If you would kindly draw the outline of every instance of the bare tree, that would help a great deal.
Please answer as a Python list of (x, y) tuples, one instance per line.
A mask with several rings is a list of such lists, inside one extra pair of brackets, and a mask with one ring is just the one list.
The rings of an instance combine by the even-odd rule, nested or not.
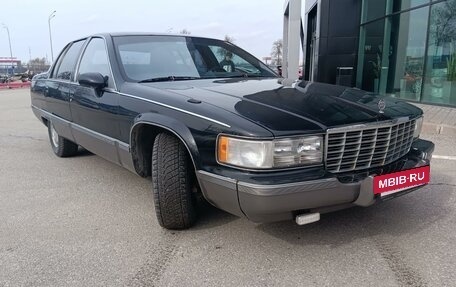
[[(225, 49), (221, 47), (219, 48), (218, 49), (217, 53), (224, 58), (226, 54), (228, 51)], [(234, 37), (227, 35), (225, 35), (224, 40), (225, 41), (229, 43), (233, 44), (235, 40)]]
[(231, 36), (227, 35), (225, 35), (224, 40), (224, 41), (228, 42), (232, 44), (235, 42), (235, 38)]
[(42, 57), (44, 58), (37, 58), (33, 59), (28, 62), (29, 70), (35, 72), (41, 72), (46, 71), (49, 66), (47, 63), (46, 58)]
[(436, 5), (432, 10), (431, 19), (432, 24), (430, 30), (430, 34), (431, 38), (434, 42), (437, 50), (442, 44), (449, 43), (456, 38), (456, 17), (455, 19), (456, 11), (456, 2), (452, 1), (449, 1), (444, 3)]
[(185, 35), (189, 35), (192, 33), (190, 31), (185, 28), (183, 29), (178, 33)]
[(276, 65), (282, 65), (283, 47), (283, 43), (282, 39), (279, 39), (275, 41), (274, 40), (271, 52), (271, 56), (272, 60), (271, 59), (271, 64)]

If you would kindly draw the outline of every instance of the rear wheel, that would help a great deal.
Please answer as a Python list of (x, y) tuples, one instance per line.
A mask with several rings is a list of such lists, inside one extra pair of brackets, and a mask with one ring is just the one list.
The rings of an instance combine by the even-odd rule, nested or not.
[(156, 136), (153, 147), (152, 158), (152, 186), (154, 198), (156, 215), (160, 225), (165, 228), (170, 229), (185, 229), (191, 227), (196, 220), (196, 204), (195, 197), (192, 190), (195, 182), (195, 178), (192, 164), (186, 149), (182, 142), (175, 137), (166, 133), (161, 133)]
[(68, 157), (72, 156), (76, 154), (78, 150), (78, 145), (71, 141), (64, 138), (59, 135), (58, 134), (53, 125), (52, 122), (48, 122), (48, 132), (52, 149), (54, 153), (55, 154), (60, 157)]

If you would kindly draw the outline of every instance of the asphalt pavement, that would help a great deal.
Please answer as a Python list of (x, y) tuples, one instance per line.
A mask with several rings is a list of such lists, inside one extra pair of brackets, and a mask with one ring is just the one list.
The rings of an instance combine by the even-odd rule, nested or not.
[(184, 231), (168, 231), (160, 228), (155, 217), (150, 180), (142, 178), (95, 155), (82, 151), (75, 157), (64, 159), (55, 157), (50, 147), (46, 128), (34, 116), (31, 110), (28, 89), (0, 91), (0, 286), (454, 286), (456, 279), (456, 176), (456, 161), (441, 158), (456, 156), (455, 138), (444, 134), (422, 135), (431, 139), (437, 144), (436, 154), (444, 157), (433, 159), (430, 185), (402, 197), (367, 208), (355, 208), (321, 216), (321, 221), (305, 226), (298, 226), (292, 222), (256, 224), (204, 205), (199, 220), (194, 228)]

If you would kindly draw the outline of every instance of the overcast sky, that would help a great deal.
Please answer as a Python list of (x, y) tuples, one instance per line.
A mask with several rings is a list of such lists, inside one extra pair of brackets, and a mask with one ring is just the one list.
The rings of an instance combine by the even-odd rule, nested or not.
[[(51, 59), (48, 25), (48, 16), (56, 9), (56, 16), (51, 21), (54, 55), (54, 59), (67, 42), (80, 37), (100, 32), (124, 31), (153, 32), (172, 32), (177, 33), (183, 29), (189, 30), (192, 35), (205, 36), (222, 39), (227, 34), (235, 38), (235, 44), (247, 50), (259, 58), (270, 55), (272, 42), (282, 37), (283, 13), (284, 0), (166, 0), (162, 1), (152, 0), (106, 1), (86, 0), (2, 0), (0, 7), (0, 22), (8, 26), (11, 37), (13, 56), (19, 58), (24, 63), (29, 60), (29, 47), (33, 58), (46, 56)], [(10, 56), (9, 50), (7, 32), (0, 27), (0, 57)]]

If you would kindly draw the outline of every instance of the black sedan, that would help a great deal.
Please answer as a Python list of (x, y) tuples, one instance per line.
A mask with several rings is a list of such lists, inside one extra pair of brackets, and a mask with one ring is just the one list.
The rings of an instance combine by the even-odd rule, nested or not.
[(317, 221), (323, 213), (353, 206), (366, 206), (407, 193), (429, 183), (429, 166), (434, 144), (419, 138), (423, 118), (421, 110), (405, 102), (351, 88), (301, 81), (288, 85), (262, 62), (240, 48), (220, 40), (188, 36), (132, 33), (128, 34), (99, 34), (73, 41), (66, 46), (48, 72), (34, 77), (31, 88), (32, 108), (36, 116), (47, 126), (52, 149), (58, 157), (74, 156), (80, 146), (143, 177), (151, 177), (157, 217), (163, 227), (173, 229), (189, 228), (197, 218), (197, 199), (203, 197), (214, 206), (236, 215), (258, 222), (294, 219), (299, 225)]

